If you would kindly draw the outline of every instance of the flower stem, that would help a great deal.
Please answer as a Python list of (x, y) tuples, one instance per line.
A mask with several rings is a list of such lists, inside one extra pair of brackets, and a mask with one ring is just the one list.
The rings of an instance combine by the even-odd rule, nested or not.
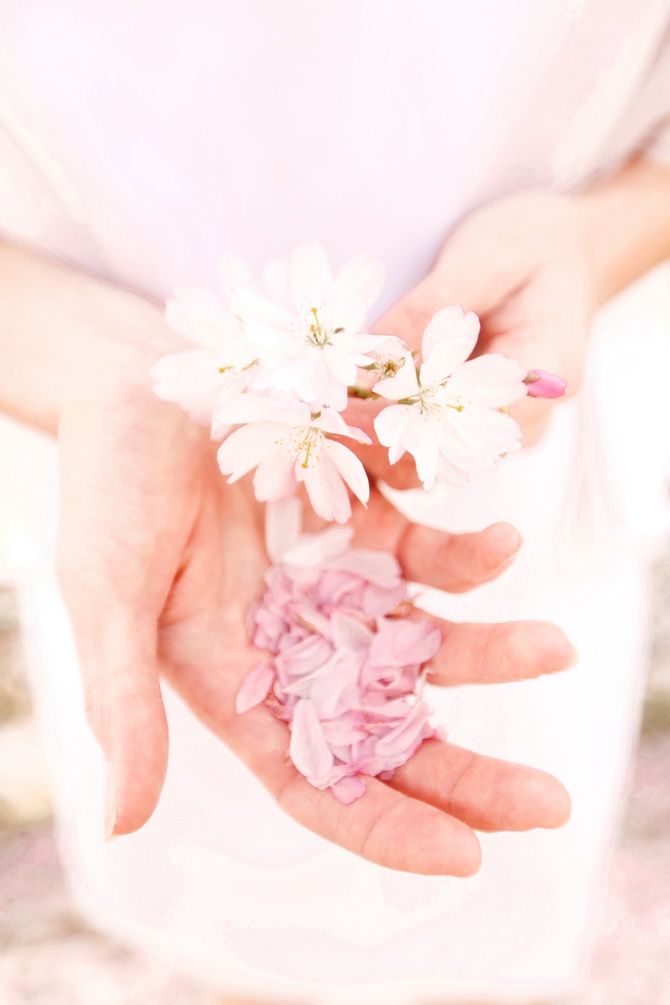
[(366, 399), (378, 399), (380, 396), (370, 389), (364, 388), (357, 385), (350, 385), (348, 388), (348, 396), (351, 397)]

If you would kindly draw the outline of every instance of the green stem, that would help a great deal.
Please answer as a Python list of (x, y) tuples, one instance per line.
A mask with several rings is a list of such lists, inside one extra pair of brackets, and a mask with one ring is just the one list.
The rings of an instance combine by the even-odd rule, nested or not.
[(350, 385), (348, 388), (348, 396), (363, 399), (378, 399), (380, 396), (370, 389), (364, 388), (357, 385)]

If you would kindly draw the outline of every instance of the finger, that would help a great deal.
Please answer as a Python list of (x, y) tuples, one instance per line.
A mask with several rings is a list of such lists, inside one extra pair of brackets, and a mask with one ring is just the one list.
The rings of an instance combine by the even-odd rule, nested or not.
[(61, 573), (61, 581), (65, 580), (64, 595), (68, 598), (74, 634), (81, 665), (86, 715), (101, 748), (107, 765), (107, 781), (104, 828), (106, 838), (129, 833), (141, 827), (154, 811), (164, 782), (168, 752), (168, 729), (156, 665), (149, 632), (122, 611), (113, 612), (105, 608), (105, 598), (99, 590), (68, 584), (69, 573)]
[(232, 744), (285, 811), (296, 821), (327, 840), (387, 868), (432, 875), (469, 876), (478, 870), (481, 860), (481, 851), (476, 836), (468, 826), (437, 808), (418, 799), (400, 794), (375, 778), (365, 777), (366, 795), (345, 807), (330, 792), (316, 789), (287, 761), (289, 733), (266, 709), (255, 709), (236, 720)]
[(476, 836), (466, 824), (417, 799), (399, 794), (375, 778), (365, 778), (367, 793), (350, 805), (341, 805), (329, 790), (322, 791), (315, 788), (298, 772), (288, 758), (290, 735), (286, 726), (261, 705), (239, 716), (234, 713), (234, 700), (221, 677), (200, 666), (194, 666), (186, 673), (172, 674), (173, 683), (200, 719), (232, 748), (292, 818), (318, 835), (374, 863), (398, 870), (424, 874), (467, 876), (476, 873), (481, 861), (481, 853)]
[[(574, 393), (578, 386), (579, 378), (576, 367), (567, 360), (565, 349), (549, 337), (540, 338), (538, 333), (520, 329), (492, 339), (486, 346), (486, 352), (499, 353), (517, 359), (530, 369), (539, 367), (550, 373), (557, 374), (567, 381), (566, 398)], [(555, 409), (564, 399), (546, 399), (527, 395), (509, 407), (509, 413), (521, 426), (523, 447), (533, 447), (545, 433), (552, 419)]]
[(522, 545), (522, 539), (518, 531), (509, 523), (500, 522), (490, 526), (483, 531), (456, 535), (443, 532), (416, 524), (407, 524), (403, 534), (398, 543), (397, 554), (404, 576), (408, 579), (455, 593), (463, 592), (494, 579), (507, 569)]
[(478, 754), (439, 740), (427, 740), (407, 763), (396, 770), (389, 784), (393, 789), (429, 804), (481, 831), (524, 831), (538, 827), (553, 828), (562, 826), (569, 818), (571, 805), (569, 796), (563, 785), (552, 776), (540, 770)]
[(323, 837), (375, 864), (396, 870), (428, 875), (473, 876), (481, 866), (481, 850), (474, 832), (459, 819), (444, 812), (435, 805), (396, 790), (375, 778), (365, 777), (366, 793), (352, 804), (341, 806), (329, 791), (318, 791), (297, 773), (278, 795), (279, 804), (299, 822)]
[(562, 377), (567, 383), (565, 396), (558, 399), (542, 399), (529, 395), (514, 404), (509, 413), (522, 425), (524, 446), (533, 446), (546, 430), (556, 407), (580, 389), (593, 308), (584, 293), (576, 299), (574, 287), (565, 288), (555, 276), (537, 277), (496, 313), (494, 325), (484, 316), (477, 353), (502, 353), (518, 360), (530, 370), (539, 368)]
[(108, 765), (106, 828), (109, 835), (127, 833), (141, 827), (153, 812), (161, 790), (166, 769), (168, 737), (156, 662), (156, 619), (164, 584), (151, 581), (152, 557), (146, 546), (146, 526), (157, 513), (145, 488), (146, 479), (156, 484), (149, 454), (118, 448), (113, 423), (107, 422), (102, 405), (97, 408), (84, 407), (63, 417), (59, 448), (61, 464), (61, 497), (57, 565), (61, 589), (69, 613), (80, 662), (88, 718)]
[(560, 628), (552, 624), (538, 621), (525, 621), (495, 624), (457, 624), (436, 618), (431, 618), (442, 632), (443, 640), (441, 648), (429, 664), (429, 679), (431, 683), (445, 686), (478, 683), (500, 683), (532, 679), (548, 673), (554, 673), (573, 665), (576, 659), (576, 651)]

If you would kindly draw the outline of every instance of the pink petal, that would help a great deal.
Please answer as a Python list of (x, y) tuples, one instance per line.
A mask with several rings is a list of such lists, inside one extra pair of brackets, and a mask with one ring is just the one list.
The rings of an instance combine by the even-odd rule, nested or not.
[(435, 655), (441, 644), (441, 633), (428, 619), (413, 621), (402, 619), (395, 620), (382, 620), (379, 624), (379, 629), (371, 642), (369, 658), (371, 666), (382, 667), (404, 666), (424, 663)]
[(309, 695), (312, 690), (312, 686), (318, 682), (322, 682), (330, 678), (339, 670), (343, 668), (347, 669), (351, 661), (351, 656), (348, 652), (336, 651), (328, 660), (310, 672), (302, 676), (284, 688), (286, 693), (301, 696)]
[(330, 619), (332, 643), (338, 649), (348, 649), (355, 651), (362, 649), (367, 649), (370, 645), (374, 634), (359, 620), (354, 619), (335, 611)]
[(403, 721), (384, 737), (378, 740), (375, 748), (377, 757), (385, 759), (387, 768), (400, 766), (413, 754), (423, 740), (423, 728), (428, 722), (429, 710), (425, 702), (419, 702), (414, 708), (410, 717)]
[(331, 791), (340, 804), (348, 805), (365, 794), (367, 788), (359, 775), (352, 775), (343, 777), (331, 785)]
[(260, 666), (250, 671), (245, 677), (236, 696), (235, 707), (237, 713), (242, 714), (266, 700), (274, 679), (274, 672), (269, 664), (261, 664)]
[(310, 635), (299, 642), (281, 650), (281, 655), (277, 657), (276, 666), (284, 687), (296, 679), (312, 673), (320, 668), (330, 660), (333, 653), (332, 647), (327, 640), (318, 635)]
[(345, 571), (361, 578), (380, 587), (395, 589), (401, 579), (399, 564), (392, 554), (372, 549), (357, 548), (348, 550), (342, 554), (333, 556), (325, 564), (328, 569)]
[(312, 703), (307, 699), (301, 699), (296, 703), (291, 724), (290, 757), (298, 771), (317, 784), (333, 767), (334, 759), (324, 740), (319, 721)]

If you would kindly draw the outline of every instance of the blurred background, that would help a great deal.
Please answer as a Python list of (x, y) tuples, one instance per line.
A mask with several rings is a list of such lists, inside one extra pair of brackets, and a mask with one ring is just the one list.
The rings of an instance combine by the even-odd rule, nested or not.
[[(51, 782), (31, 698), (23, 654), (17, 584), (30, 574), (47, 544), (35, 539), (34, 526), (51, 526), (55, 494), (44, 487), (54, 479), (55, 454), (52, 442), (7, 420), (0, 421), (0, 647), (0, 1005), (214, 1005), (222, 1000), (215, 992), (91, 928), (75, 907), (59, 865), (52, 818)], [(603, 905), (592, 972), (585, 992), (559, 1005), (668, 1005), (670, 1001), (670, 697), (670, 548), (659, 554), (654, 576), (654, 618), (649, 678), (638, 752), (631, 778), (626, 814), (614, 853), (608, 899)]]

